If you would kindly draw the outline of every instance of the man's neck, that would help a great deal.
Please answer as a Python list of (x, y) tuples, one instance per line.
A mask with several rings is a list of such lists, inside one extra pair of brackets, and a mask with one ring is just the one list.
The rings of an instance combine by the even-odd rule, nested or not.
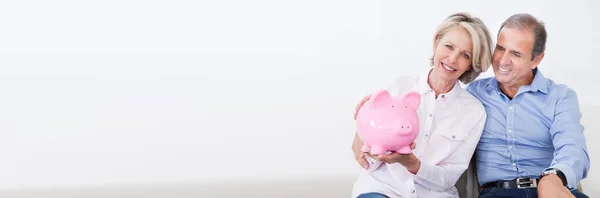
[(517, 93), (520, 86), (520, 85), (516, 87), (514, 86), (508, 86), (501, 84), (500, 85), (500, 89), (508, 98), (512, 100)]
[(530, 76), (525, 77), (512, 84), (500, 83), (499, 86), (501, 91), (510, 99), (514, 98), (518, 92), (519, 88), (522, 86), (527, 86), (532, 84), (534, 78), (533, 71)]

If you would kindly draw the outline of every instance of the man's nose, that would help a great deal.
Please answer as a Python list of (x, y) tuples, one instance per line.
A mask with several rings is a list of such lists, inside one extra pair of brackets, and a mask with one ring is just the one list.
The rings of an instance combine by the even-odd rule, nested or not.
[(510, 65), (511, 63), (511, 61), (508, 54), (507, 53), (509, 52), (502, 54), (502, 57), (500, 57), (500, 65)]

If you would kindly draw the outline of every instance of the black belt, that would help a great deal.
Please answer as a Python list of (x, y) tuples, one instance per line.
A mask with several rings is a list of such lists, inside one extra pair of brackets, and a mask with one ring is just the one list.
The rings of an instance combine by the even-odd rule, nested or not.
[(487, 188), (494, 187), (507, 189), (518, 188), (536, 188), (539, 181), (539, 179), (533, 178), (516, 178), (518, 179), (507, 181), (499, 181), (487, 183), (481, 186), (481, 188)]

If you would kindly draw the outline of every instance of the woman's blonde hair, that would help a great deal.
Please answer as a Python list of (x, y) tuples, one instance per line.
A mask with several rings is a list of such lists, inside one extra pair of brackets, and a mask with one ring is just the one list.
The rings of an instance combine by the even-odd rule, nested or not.
[[(473, 45), (473, 49), (471, 69), (468, 70), (458, 78), (460, 81), (465, 84), (469, 83), (478, 77), (481, 73), (486, 71), (491, 64), (492, 52), (492, 43), (491, 36), (487, 28), (480, 18), (474, 17), (467, 13), (455, 13), (446, 18), (438, 27), (434, 36), (434, 49), (438, 40), (442, 38), (445, 33), (458, 26), (462, 27), (470, 33)], [(430, 66), (434, 66), (433, 59), (434, 54), (430, 59)]]

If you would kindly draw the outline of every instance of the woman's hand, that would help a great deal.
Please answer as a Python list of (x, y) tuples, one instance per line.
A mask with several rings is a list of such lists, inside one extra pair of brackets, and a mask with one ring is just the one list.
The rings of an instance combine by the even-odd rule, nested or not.
[[(420, 167), (420, 161), (413, 153), (407, 154), (401, 154), (396, 152), (392, 152), (388, 154), (384, 154), (375, 156), (375, 159), (389, 164), (392, 163), (399, 163), (406, 167), (408, 171), (412, 173), (412, 174), (416, 174), (418, 171)], [(416, 146), (415, 142), (411, 144), (411, 149), (414, 149)]]

